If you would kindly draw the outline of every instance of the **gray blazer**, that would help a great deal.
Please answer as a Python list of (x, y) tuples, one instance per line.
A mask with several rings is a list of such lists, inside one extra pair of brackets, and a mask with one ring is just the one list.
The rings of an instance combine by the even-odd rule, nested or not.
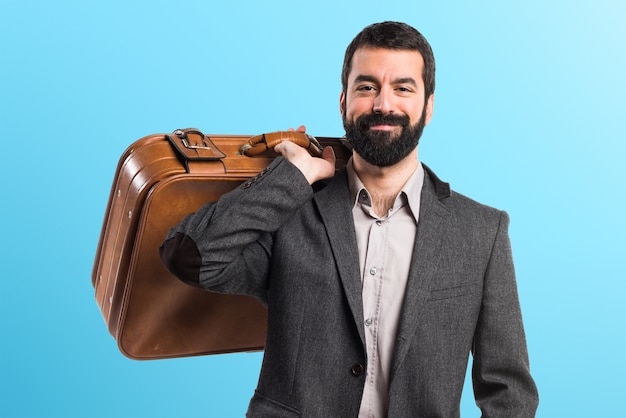
[[(255, 295), (268, 306), (268, 332), (259, 384), (249, 406), (248, 417), (357, 417), (367, 371), (359, 262), (346, 172), (341, 172), (329, 181), (310, 187), (295, 166), (280, 157), (268, 169), (214, 203), (209, 203), (171, 230), (160, 250), (163, 263), (183, 281), (212, 291)], [(459, 417), (460, 399), (470, 352), (473, 356), (473, 381), (476, 401), (486, 417), (534, 417), (538, 401), (536, 386), (531, 378), (509, 240), (507, 213), (484, 206), (456, 193), (426, 168), (414, 253), (401, 316), (389, 386), (389, 417)]]

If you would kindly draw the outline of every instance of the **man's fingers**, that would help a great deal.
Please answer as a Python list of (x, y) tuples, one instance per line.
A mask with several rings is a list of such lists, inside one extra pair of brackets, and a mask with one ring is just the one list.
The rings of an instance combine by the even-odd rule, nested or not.
[(275, 151), (288, 159), (297, 153), (301, 150), (308, 154), (308, 152), (303, 148), (290, 141), (283, 141), (275, 146), (274, 149)]
[(291, 132), (295, 131), (305, 133), (306, 131), (306, 126), (304, 125), (300, 125), (297, 129), (291, 128), (290, 128), (287, 130)]

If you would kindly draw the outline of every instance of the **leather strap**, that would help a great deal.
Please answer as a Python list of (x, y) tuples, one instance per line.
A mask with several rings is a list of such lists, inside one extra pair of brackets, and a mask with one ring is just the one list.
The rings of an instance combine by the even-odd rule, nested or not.
[[(202, 172), (207, 168), (212, 168), (204, 164), (197, 164), (198, 162), (207, 161), (220, 161), (226, 157), (225, 153), (220, 150), (212, 141), (210, 137), (204, 134), (199, 130), (195, 128), (176, 129), (172, 134), (166, 136), (182, 161), (188, 173), (194, 171), (198, 171)], [(192, 166), (197, 168), (192, 170)]]
[(187, 160), (221, 160), (227, 156), (212, 142), (211, 138), (202, 133), (200, 130), (193, 128), (187, 128), (185, 129), (176, 129), (171, 135), (167, 135), (167, 137), (181, 157)]

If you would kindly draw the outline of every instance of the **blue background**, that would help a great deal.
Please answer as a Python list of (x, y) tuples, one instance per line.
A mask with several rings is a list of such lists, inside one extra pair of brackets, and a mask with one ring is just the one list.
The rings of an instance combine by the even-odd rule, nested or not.
[[(2, 184), (0, 322), (0, 415), (8, 417), (242, 417), (257, 380), (262, 354), (236, 354), (140, 363), (123, 357), (104, 325), (93, 296), (91, 269), (114, 170), (122, 150), (141, 136), (194, 125), (208, 133), (255, 134), (305, 124), (314, 136), (342, 136), (338, 105), (341, 62), (346, 45), (368, 23), (389, 19), (406, 21), (421, 30), (433, 45), (438, 65), (435, 115), (422, 140), (419, 157), (460, 192), (509, 212), (512, 221), (510, 229), (533, 372), (541, 394), (539, 417), (625, 417), (623, 398), (626, 393), (626, 204), (625, 180), (626, 8), (620, 1), (530, 0), (524, 2), (387, 0), (228, 2), (192, 1), (0, 1), (0, 124), (3, 145), (0, 177)], [(463, 417), (479, 416), (468, 385), (463, 400)]]

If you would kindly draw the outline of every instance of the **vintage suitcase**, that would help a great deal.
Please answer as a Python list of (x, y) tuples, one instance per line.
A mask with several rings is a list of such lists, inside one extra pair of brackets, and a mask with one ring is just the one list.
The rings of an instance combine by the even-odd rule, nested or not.
[(290, 140), (308, 148), (312, 154), (318, 154), (323, 146), (332, 146), (337, 158), (336, 168), (344, 166), (351, 153), (339, 138), (317, 138), (321, 147), (317, 146), (314, 138), (295, 132), (276, 132), (257, 136), (235, 135), (205, 135), (194, 128), (177, 130), (172, 134), (153, 134), (137, 140), (121, 156), (116, 171), (103, 223), (92, 274), (96, 300), (110, 332), (116, 340), (121, 353), (132, 359), (158, 359), (233, 352), (263, 350), (267, 317), (265, 307), (253, 297), (211, 293), (184, 284), (169, 273), (160, 261), (158, 249), (169, 229), (206, 202), (213, 201), (263, 170), (277, 155), (271, 148), (281, 140)]

